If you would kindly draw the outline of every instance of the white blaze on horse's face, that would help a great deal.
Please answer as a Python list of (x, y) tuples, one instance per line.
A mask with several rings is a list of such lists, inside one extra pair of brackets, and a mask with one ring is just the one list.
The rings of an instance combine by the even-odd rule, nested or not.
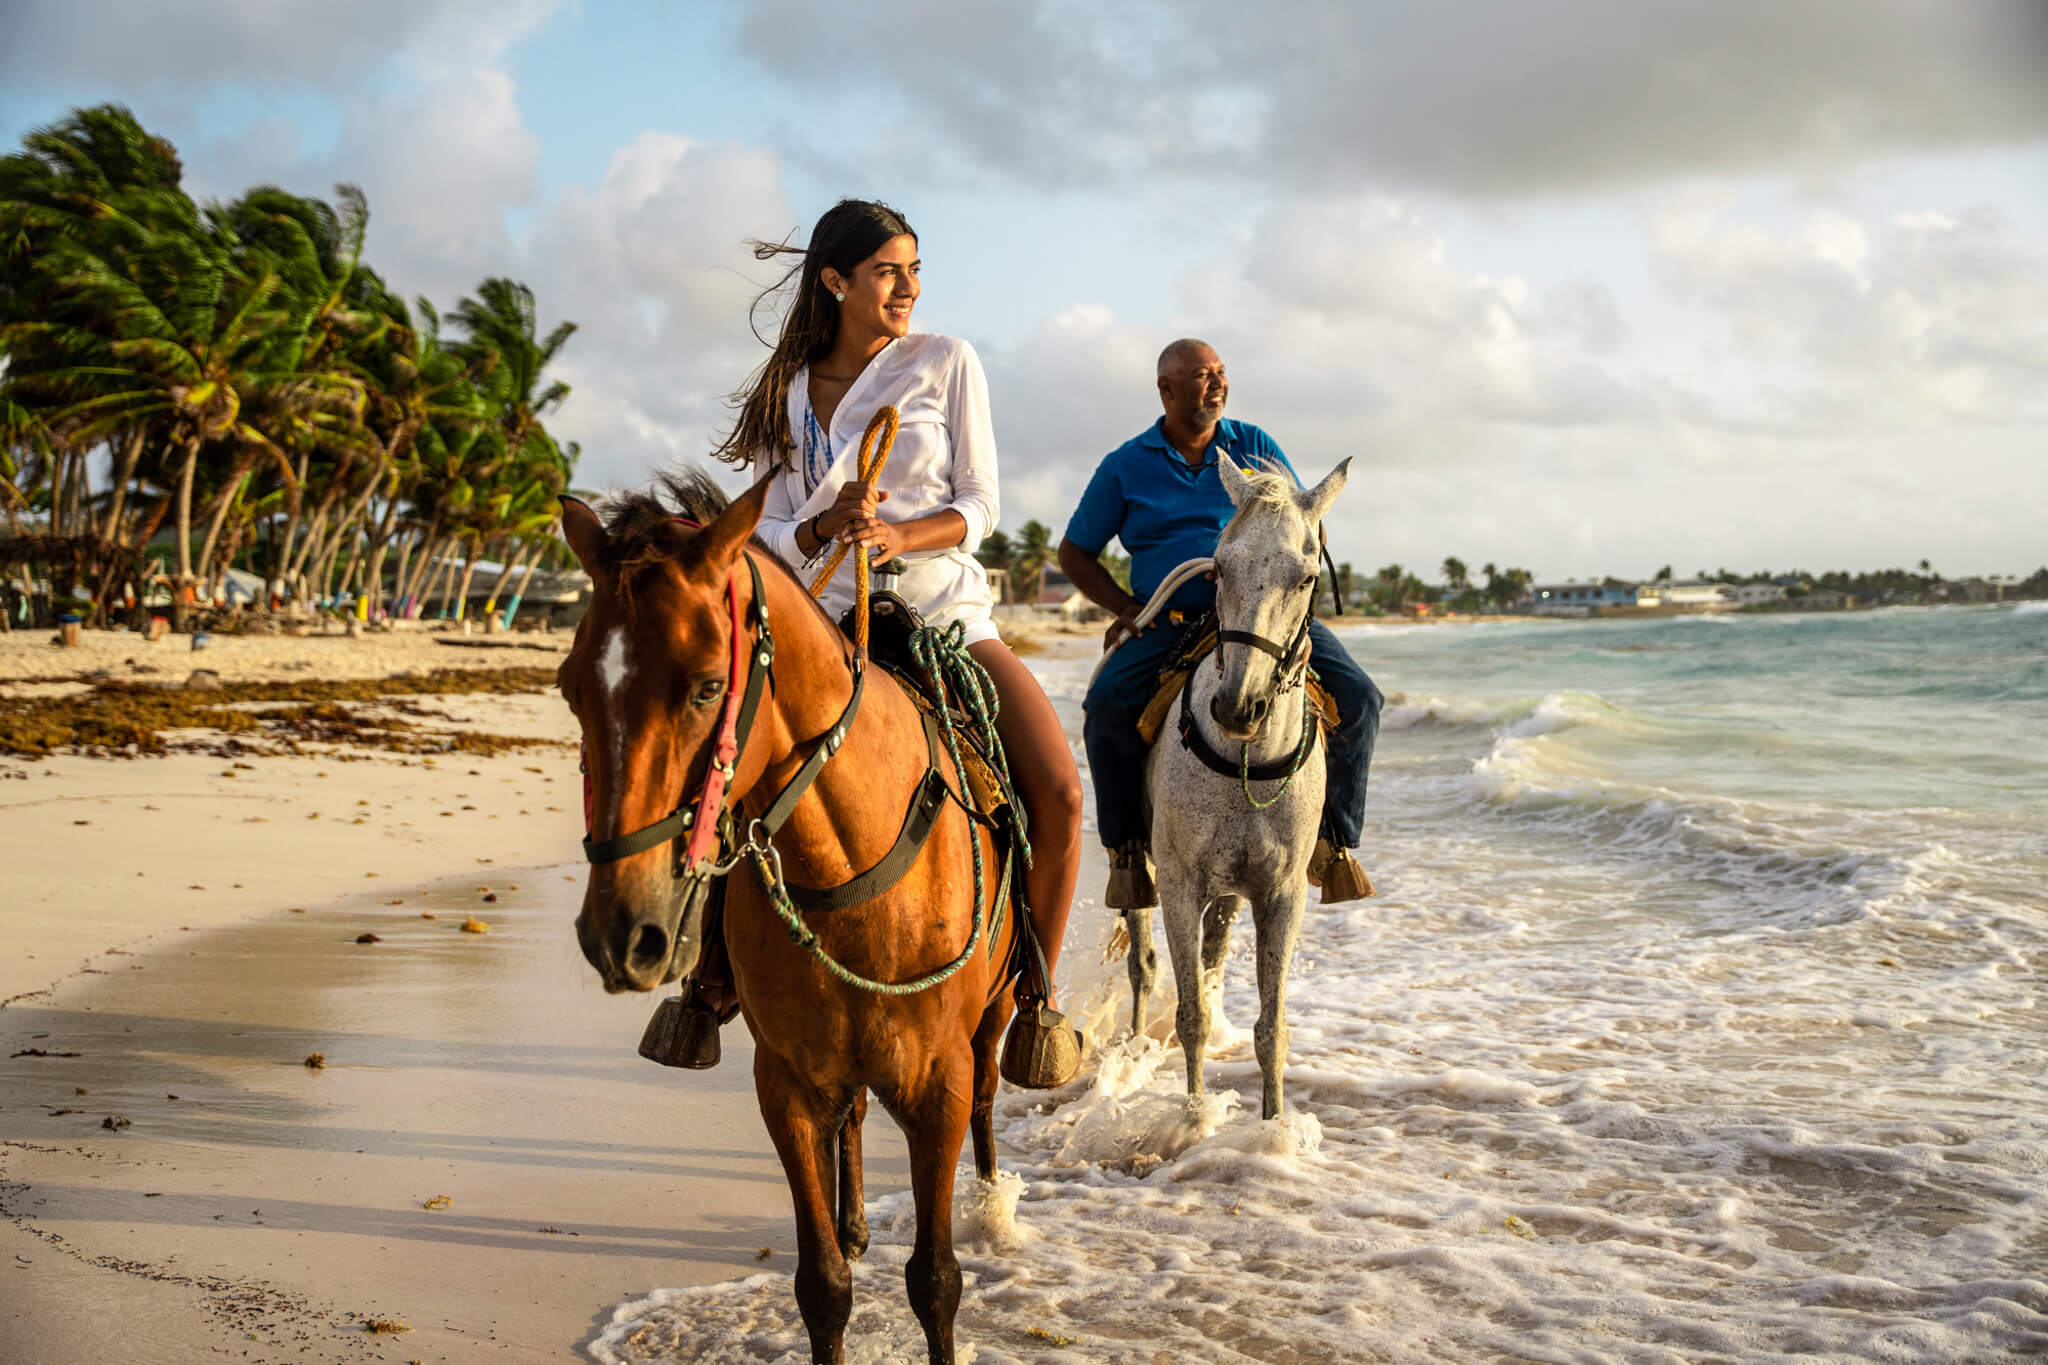
[(626, 625), (622, 623), (613, 626), (607, 636), (606, 643), (599, 660), (599, 677), (604, 693), (617, 762), (623, 766), (628, 728), (624, 711), (625, 690), (633, 672), (628, 653)]
[(1247, 742), (1258, 735), (1284, 675), (1291, 677), (1308, 642), (1300, 636), (1314, 603), (1319, 564), (1321, 520), (1348, 478), (1348, 459), (1312, 490), (1299, 490), (1284, 476), (1240, 469), (1228, 455), (1220, 455), (1219, 474), (1238, 511), (1222, 535), (1216, 554), (1218, 587), (1217, 608), (1220, 627), (1262, 637), (1283, 650), (1295, 647), (1285, 662), (1253, 646), (1232, 641), (1217, 650), (1222, 679), (1211, 707), (1211, 717), (1226, 737)]

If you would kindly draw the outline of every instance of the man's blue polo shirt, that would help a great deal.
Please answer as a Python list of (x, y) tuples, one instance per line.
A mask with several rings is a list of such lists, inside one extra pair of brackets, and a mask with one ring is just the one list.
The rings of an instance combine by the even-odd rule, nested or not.
[[(1187, 560), (1214, 555), (1223, 529), (1235, 511), (1216, 466), (1218, 451), (1227, 452), (1239, 466), (1286, 474), (1298, 487), (1301, 482), (1276, 442), (1256, 425), (1222, 418), (1204, 463), (1191, 467), (1165, 436), (1162, 419), (1102, 459), (1068, 524), (1065, 537), (1088, 554), (1099, 555), (1112, 539), (1120, 539), (1131, 558), (1131, 589), (1143, 603), (1174, 568)], [(1199, 577), (1176, 591), (1171, 606), (1201, 610), (1214, 602), (1214, 583)]]

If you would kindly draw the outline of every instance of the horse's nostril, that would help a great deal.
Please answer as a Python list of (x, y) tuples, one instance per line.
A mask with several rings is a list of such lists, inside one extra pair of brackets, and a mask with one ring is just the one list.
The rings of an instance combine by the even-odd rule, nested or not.
[(628, 952), (629, 963), (632, 967), (644, 970), (658, 968), (665, 965), (670, 954), (669, 938), (665, 930), (655, 924), (640, 924), (635, 930), (630, 941)]

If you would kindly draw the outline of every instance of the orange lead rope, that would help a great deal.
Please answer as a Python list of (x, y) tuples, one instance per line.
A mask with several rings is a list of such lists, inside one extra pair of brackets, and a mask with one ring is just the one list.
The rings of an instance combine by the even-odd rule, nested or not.
[[(885, 405), (875, 412), (863, 435), (857, 457), (857, 474), (860, 482), (872, 484), (880, 475), (890, 455), (897, 432), (899, 416), (895, 406)], [(869, 547), (862, 545), (855, 562), (855, 643), (862, 657), (867, 656), (869, 633), (868, 603), (870, 590)], [(808, 589), (813, 598), (819, 598), (852, 547), (842, 542)]]

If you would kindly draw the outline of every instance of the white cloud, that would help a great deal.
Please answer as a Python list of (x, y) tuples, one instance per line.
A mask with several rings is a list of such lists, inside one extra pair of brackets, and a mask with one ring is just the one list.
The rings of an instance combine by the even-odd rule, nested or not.
[(366, 84), (365, 71), (396, 54), (426, 69), (491, 62), (556, 7), (557, 0), (357, 0), (344, 8), (314, 0), (210, 0), (203, 4), (172, 4), (157, 0), (10, 0), (0, 8), (0, 81), (17, 89), (71, 88), (82, 83), (141, 92), (206, 92), (221, 84), (352, 91)]
[[(1723, 0), (1576, 0), (1418, 5), (1391, 0), (1304, 0), (1270, 7), (1215, 0), (1086, 8), (1067, 0), (998, 7), (959, 6), (948, 0), (850, 0), (825, 24), (800, 0), (752, 5), (738, 32), (741, 49), (798, 89), (843, 91), (872, 125), (898, 118), (977, 161), (1040, 184), (1097, 183), (1156, 173), (1343, 190), (1365, 183), (1430, 186), (1469, 196), (1536, 194), (1792, 164), (1833, 167), (1888, 153), (2036, 140), (2048, 134), (2048, 83), (2039, 78), (2048, 45), (2048, 11), (2035, 0), (1868, 0), (1848, 8), (1832, 0), (1730, 6)], [(888, 169), (912, 177), (933, 167), (929, 151)]]
[(1831, 212), (1814, 214), (1798, 231), (1779, 233), (1725, 219), (1711, 201), (1679, 199), (1655, 222), (1650, 239), (1655, 267), (1674, 296), (1705, 306), (1722, 320), (1756, 372), (1780, 374), (1777, 418), (1815, 435), (2048, 420), (2048, 397), (2039, 380), (2048, 370), (2048, 256), (2017, 237), (1998, 212), (1981, 207), (1956, 215), (1920, 212), (1869, 225)]
[(1865, 222), (1833, 210), (1785, 232), (1727, 217), (1718, 202), (1683, 197), (1660, 220), (1655, 240), (1659, 275), (1697, 319), (1726, 322), (1744, 353), (1748, 390), (1701, 390), (1695, 373), (1653, 365), (1616, 300), (1595, 281), (1488, 276), (1463, 266), (1420, 212), (1397, 201), (1369, 197), (1276, 203), (1244, 238), (1188, 272), (1179, 313), (1164, 326), (1137, 327), (1098, 307), (1067, 308), (990, 361), (1010, 526), (1034, 515), (1060, 529), (1098, 458), (1157, 417), (1151, 360), (1172, 335), (1199, 334), (1217, 345), (1232, 373), (1231, 414), (1267, 427), (1307, 479), (1349, 454), (1360, 459), (1331, 527), (1335, 553), (1360, 565), (1398, 561), (1432, 574), (1445, 554), (1523, 564), (1547, 575), (1647, 572), (1668, 561), (1683, 568), (1869, 565), (1874, 546), (1903, 562), (1929, 555), (1959, 571), (2013, 571), (2038, 550), (2030, 528), (2048, 516), (2048, 483), (2037, 476), (2048, 347), (2048, 265), (1984, 211)]

